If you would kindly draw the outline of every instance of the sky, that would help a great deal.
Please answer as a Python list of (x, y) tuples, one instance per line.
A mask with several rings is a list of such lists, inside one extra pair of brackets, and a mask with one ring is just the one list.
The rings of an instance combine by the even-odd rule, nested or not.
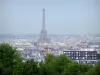
[(100, 30), (99, 27), (100, 29), (100, 1), (98, 0), (0, 0), (0, 17), (0, 34), (12, 34), (16, 35), (31, 34), (40, 34), (42, 27), (42, 14), (43, 14), (42, 10), (43, 8), (47, 11), (45, 13), (46, 23), (46, 27), (48, 34), (99, 34)]

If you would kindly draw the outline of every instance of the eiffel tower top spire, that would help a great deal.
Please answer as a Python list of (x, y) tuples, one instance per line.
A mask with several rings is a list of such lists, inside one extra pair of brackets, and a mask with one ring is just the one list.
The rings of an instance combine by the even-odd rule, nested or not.
[(42, 29), (45, 30), (46, 30), (45, 23), (45, 9), (43, 7), (43, 22)]

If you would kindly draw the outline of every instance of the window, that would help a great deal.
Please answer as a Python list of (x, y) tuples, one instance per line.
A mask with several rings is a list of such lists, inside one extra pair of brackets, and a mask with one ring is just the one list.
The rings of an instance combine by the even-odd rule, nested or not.
[(91, 57), (88, 58), (91, 60)]
[(69, 54), (71, 53), (69, 52), (68, 52)]
[(97, 59), (96, 56), (95, 59)]
[(84, 59), (85, 59), (85, 57), (81, 58)]
[(85, 56), (87, 57), (87, 53)]
[(73, 52), (70, 53), (73, 54)]
[(78, 52), (79, 54), (81, 53), (79, 52)]
[(93, 61), (94, 57), (92, 57), (92, 59)]
[(84, 58), (87, 59), (87, 57)]
[(78, 52), (75, 53), (78, 54)]
[(70, 52), (70, 55), (73, 56), (73, 52)]
[(78, 57), (75, 58), (78, 59)]
[(78, 54), (75, 55), (78, 56)]
[(97, 55), (97, 53), (94, 54)]
[(80, 60), (82, 60), (82, 57), (79, 57)]

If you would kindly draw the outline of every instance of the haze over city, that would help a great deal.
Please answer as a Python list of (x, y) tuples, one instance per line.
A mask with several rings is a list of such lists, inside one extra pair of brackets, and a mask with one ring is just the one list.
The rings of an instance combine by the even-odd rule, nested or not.
[(100, 25), (100, 0), (0, 0), (0, 75), (100, 75), (100, 45), (100, 29), (99, 31)]
[(3, 13), (1, 11), (0, 15), (1, 22), (0, 23), (0, 34), (12, 34), (16, 35), (29, 34), (40, 34), (40, 33), (42, 26), (42, 10), (44, 7), (46, 11), (45, 16), (46, 14), (46, 27), (48, 34), (97, 34), (99, 33), (100, 21), (99, 23), (100, 17), (99, 13), (100, 11), (100, 7), (99, 5), (100, 1), (98, 0), (58, 0), (38, 0), (0, 0), (1, 5), (0, 3), (1, 10)]

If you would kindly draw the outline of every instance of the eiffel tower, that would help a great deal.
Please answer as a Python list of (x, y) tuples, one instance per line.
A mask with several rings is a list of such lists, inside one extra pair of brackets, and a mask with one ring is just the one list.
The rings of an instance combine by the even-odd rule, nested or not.
[(40, 38), (38, 41), (39, 42), (49, 42), (49, 40), (47, 36), (47, 33), (45, 23), (45, 9), (43, 7), (43, 20), (42, 24), (43, 22), (42, 27)]

